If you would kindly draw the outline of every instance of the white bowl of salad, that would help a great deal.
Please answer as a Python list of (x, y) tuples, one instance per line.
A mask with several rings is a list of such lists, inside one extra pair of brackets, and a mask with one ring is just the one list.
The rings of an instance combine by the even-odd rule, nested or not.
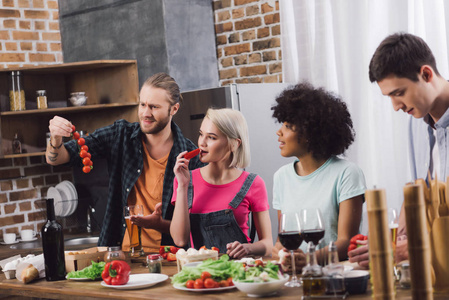
[(237, 289), (245, 293), (250, 297), (259, 297), (274, 294), (280, 290), (288, 280), (289, 276), (287, 274), (283, 274), (280, 270), (279, 265), (269, 262), (265, 264), (256, 262), (256, 264), (252, 266), (249, 265), (245, 266), (245, 273), (240, 273), (238, 277), (233, 278), (233, 283)]

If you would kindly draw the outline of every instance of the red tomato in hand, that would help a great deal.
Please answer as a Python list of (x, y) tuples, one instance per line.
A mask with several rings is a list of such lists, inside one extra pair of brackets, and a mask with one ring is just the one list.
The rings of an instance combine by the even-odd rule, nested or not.
[(215, 288), (216, 286), (216, 282), (211, 278), (206, 278), (204, 281), (204, 287), (207, 288)]
[(209, 272), (205, 271), (203, 271), (201, 275), (201, 279), (204, 280), (208, 278), (211, 278), (211, 274)]
[(92, 161), (87, 157), (83, 158), (83, 162), (82, 160), (84, 166), (91, 166)]
[(194, 287), (194, 282), (196, 281), (192, 280), (188, 280), (186, 283), (186, 288), (193, 289)]
[(77, 142), (79, 144), (77, 145), (83, 146), (85, 143), (85, 139), (83, 138), (79, 138)]
[(350, 239), (350, 243), (353, 244), (357, 244), (356, 241), (359, 240), (364, 240), (364, 235), (362, 234), (358, 234), (354, 236)]
[(84, 150), (81, 150), (79, 155), (80, 155), (81, 158), (85, 158), (88, 157), (88, 152)]
[(91, 170), (91, 166), (84, 166), (82, 170), (83, 170), (84, 173), (89, 173)]
[(75, 133), (76, 128), (73, 124), (71, 127), (73, 133), (74, 131)]
[(349, 252), (357, 248), (357, 245), (353, 244), (350, 244), (348, 248), (348, 252)]
[(196, 279), (194, 283), (194, 288), (196, 289), (200, 289), (204, 288), (204, 283), (202, 279)]

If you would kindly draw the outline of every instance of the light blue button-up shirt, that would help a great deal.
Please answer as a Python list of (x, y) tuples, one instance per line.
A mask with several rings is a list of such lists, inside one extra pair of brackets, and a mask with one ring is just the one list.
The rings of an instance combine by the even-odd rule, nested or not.
[(433, 174), (433, 167), (432, 152), (436, 140), (438, 143), (438, 148), (440, 159), (440, 174), (438, 174), (438, 178), (442, 181), (446, 181), (446, 178), (449, 174), (449, 161), (448, 157), (449, 141), (449, 108), (435, 125), (435, 129), (430, 126), (431, 120), (429, 120), (430, 116), (419, 119), (411, 117), (409, 125), (409, 143), (411, 174), (413, 180), (420, 178), (427, 178), (427, 174), (429, 170)]
[(442, 174), (437, 174), (441, 180), (445, 182), (446, 178), (449, 174), (448, 150), (449, 148), (449, 109), (447, 109), (443, 116), (439, 119), (437, 123), (435, 123), (436, 133), (439, 151), (440, 153), (440, 173)]

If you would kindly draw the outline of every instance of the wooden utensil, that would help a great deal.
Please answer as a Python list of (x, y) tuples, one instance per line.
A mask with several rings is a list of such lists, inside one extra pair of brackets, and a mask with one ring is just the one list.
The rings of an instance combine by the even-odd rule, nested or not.
[[(425, 204), (426, 224), (427, 231), (430, 232), (430, 231), (432, 227), (432, 222), (434, 218), (434, 217), (430, 195), (430, 189), (429, 189), (425, 180), (420, 178), (420, 179), (415, 180), (415, 184), (420, 185), (422, 188), (424, 196)], [(430, 174), (429, 177), (430, 179)]]
[(439, 217), (438, 208), (440, 203), (439, 184), (437, 175), (435, 175), (435, 179), (431, 180), (430, 181), (430, 195), (432, 208), (431, 210), (432, 216), (431, 225), (432, 225), (434, 220)]
[(431, 260), (431, 255), (429, 235), (426, 229), (426, 217), (423, 191), (421, 185), (407, 185), (403, 187), (404, 193), (404, 205), (406, 220), (408, 247), (411, 275), (411, 282), (413, 299), (433, 299), (431, 275), (432, 271)]
[(384, 189), (374, 189), (372, 190), (366, 190), (365, 194), (367, 206), (369, 231), (369, 251), (373, 288), (373, 299), (394, 299), (394, 287), (392, 247), (388, 222), (386, 198)]
[[(438, 213), (440, 217), (449, 216), (449, 208), (447, 204), (447, 192), (446, 194), (447, 188), (447, 184), (443, 183), (444, 182), (439, 182), (439, 188), (440, 202), (438, 208)], [(449, 176), (448, 179), (449, 181)]]
[(448, 236), (449, 228), (449, 217), (440, 217), (434, 221), (431, 232), (430, 236), (432, 256), (432, 265), (434, 269), (436, 281), (434, 287), (435, 291), (441, 293), (449, 293), (449, 240)]

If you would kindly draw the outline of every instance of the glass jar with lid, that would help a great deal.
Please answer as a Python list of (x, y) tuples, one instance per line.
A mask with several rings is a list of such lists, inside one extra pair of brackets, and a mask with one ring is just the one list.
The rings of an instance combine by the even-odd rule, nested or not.
[(22, 76), (21, 72), (19, 71), (12, 71), (9, 78), (10, 78), (10, 88), (9, 92), (10, 104), (10, 110), (13, 111), (18, 111), (25, 110), (25, 92), (23, 87)]
[(120, 246), (111, 246), (113, 247), (108, 247), (108, 251), (105, 253), (104, 260), (106, 263), (115, 260), (126, 260), (126, 257)]
[(37, 108), (40, 109), (44, 109), (48, 108), (47, 103), (47, 101), (46, 90), (38, 90), (36, 91), (37, 97)]
[(162, 256), (159, 254), (151, 254), (147, 256), (147, 264), (149, 271), (149, 273), (161, 273), (162, 271)]

